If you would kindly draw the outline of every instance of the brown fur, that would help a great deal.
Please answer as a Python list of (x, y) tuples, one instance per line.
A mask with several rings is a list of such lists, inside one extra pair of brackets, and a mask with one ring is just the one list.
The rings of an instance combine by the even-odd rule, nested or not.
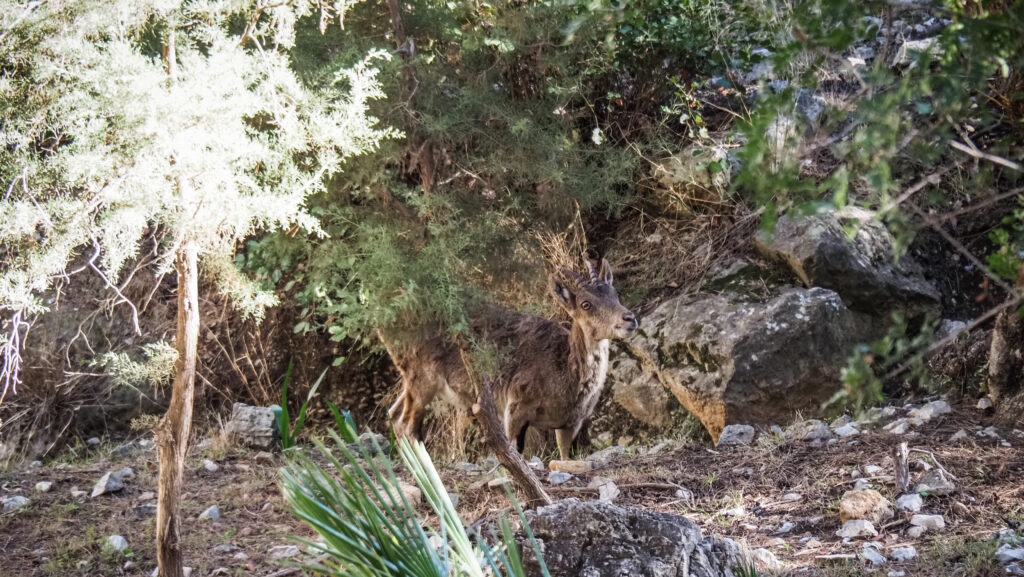
[[(639, 326), (635, 316), (620, 304), (612, 283), (612, 273), (606, 260), (598, 271), (589, 261), (590, 280), (565, 269), (551, 279), (551, 294), (573, 319), (569, 329), (549, 319), (490, 306), (476, 312), (470, 323), (474, 337), (497, 347), (503, 358), (498, 378), (493, 386), (499, 416), (509, 439), (517, 441), (517, 447), (521, 452), (527, 426), (555, 431), (562, 459), (568, 458), (569, 446), (593, 411), (604, 385), (608, 362), (608, 339), (629, 336)], [(400, 347), (383, 340), (402, 377), (403, 390), (390, 411), (397, 435), (420, 437), (426, 408), (439, 394), (453, 404), (469, 409), (478, 401), (475, 381), (467, 371), (461, 349), (452, 341), (435, 336), (414, 344)]]

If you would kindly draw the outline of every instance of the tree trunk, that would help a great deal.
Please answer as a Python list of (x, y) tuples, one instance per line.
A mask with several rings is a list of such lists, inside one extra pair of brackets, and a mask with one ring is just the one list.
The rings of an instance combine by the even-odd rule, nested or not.
[(181, 493), (184, 467), (192, 418), (199, 329), (197, 247), (193, 241), (184, 241), (176, 253), (176, 268), (178, 280), (176, 348), (178, 355), (175, 365), (171, 401), (166, 414), (156, 428), (156, 440), (159, 450), (158, 506), (156, 521), (157, 560), (160, 577), (184, 577), (184, 568), (180, 543), (180, 524)]
[(1024, 318), (1020, 314), (1018, 306), (1012, 306), (1002, 311), (996, 318), (989, 355), (988, 388), (994, 401), (1012, 398), (1024, 391)]

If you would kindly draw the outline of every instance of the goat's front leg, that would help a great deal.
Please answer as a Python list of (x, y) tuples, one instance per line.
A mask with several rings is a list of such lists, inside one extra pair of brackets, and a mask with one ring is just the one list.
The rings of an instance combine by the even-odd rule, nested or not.
[(555, 429), (556, 440), (560, 455), (561, 460), (570, 460), (570, 449), (574, 436), (572, 429), (560, 428), (562, 429)]

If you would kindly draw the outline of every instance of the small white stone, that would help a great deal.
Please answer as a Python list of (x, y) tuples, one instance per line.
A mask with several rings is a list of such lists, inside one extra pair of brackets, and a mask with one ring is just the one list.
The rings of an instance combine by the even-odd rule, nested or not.
[(766, 569), (771, 569), (773, 570), (782, 568), (783, 565), (772, 552), (764, 548), (759, 548), (751, 551), (751, 557), (757, 565)]
[(781, 501), (786, 502), (796, 502), (802, 500), (802, 495), (794, 492), (795, 493), (787, 493), (782, 496)]
[(753, 427), (749, 425), (739, 424), (732, 424), (725, 426), (719, 437), (717, 445), (721, 447), (728, 446), (732, 446), (749, 445), (753, 440), (755, 435), (755, 431)]
[(866, 545), (862, 551), (861, 556), (873, 565), (883, 565), (888, 559), (875, 549)]
[(849, 520), (845, 522), (841, 529), (836, 532), (837, 536), (845, 538), (870, 537), (876, 536), (877, 532), (872, 523), (866, 520), (856, 519), (858, 520)]
[(559, 485), (569, 481), (574, 477), (569, 473), (564, 472), (560, 471), (550, 471), (548, 475), (548, 481), (553, 485)]
[(937, 530), (945, 528), (945, 523), (944, 518), (940, 515), (935, 515), (915, 514), (910, 521), (911, 525), (921, 527), (926, 530)]
[(52, 487), (53, 483), (49, 481), (39, 481), (35, 486), (35, 491), (42, 493), (46, 493), (50, 491)]
[(883, 467), (875, 465), (868, 465), (864, 467), (864, 473), (870, 476), (875, 476), (885, 471)]
[(893, 549), (890, 554), (893, 560), (900, 562), (908, 561), (914, 559), (917, 555), (916, 547), (910, 546), (906, 546)]
[(901, 435), (905, 433), (909, 430), (910, 424), (907, 418), (902, 418), (891, 422), (883, 428), (883, 430), (892, 434)]
[(740, 517), (746, 515), (745, 509), (743, 505), (738, 505), (738, 506), (728, 509), (721, 511), (721, 515), (729, 517)]
[(795, 524), (789, 521), (785, 521), (775, 532), (775, 534), (786, 534), (790, 532), (795, 528)]
[(219, 466), (216, 463), (209, 459), (203, 459), (203, 467), (206, 472), (211, 473), (215, 473), (219, 470)]
[(980, 398), (977, 403), (976, 408), (980, 410), (985, 410), (989, 409), (993, 407), (993, 402), (991, 398), (987, 396), (983, 396), (985, 397)]
[(905, 571), (899, 570), (891, 570), (887, 573), (887, 577), (905, 577), (906, 574)]
[(914, 419), (919, 419), (925, 423), (935, 417), (951, 413), (952, 409), (946, 401), (938, 400), (926, 404), (919, 408), (909, 411), (908, 417)]
[(967, 439), (969, 435), (967, 431), (963, 429), (961, 429), (955, 433), (950, 437), (949, 441), (955, 443)]
[(97, 437), (91, 437), (86, 440), (86, 444), (90, 446), (96, 446), (100, 444), (101, 442), (99, 438)]
[(217, 521), (220, 517), (219, 508), (215, 505), (209, 507), (205, 510), (199, 515), (199, 519), (210, 520)]
[(13, 496), (0, 498), (0, 504), (2, 504), (2, 509), (5, 514), (19, 509), (28, 505), (31, 501), (26, 497), (19, 495), (15, 495)]
[(925, 532), (925, 528), (917, 526), (912, 527), (908, 528), (906, 533), (909, 538), (918, 538)]
[(977, 433), (977, 436), (983, 437), (987, 437), (995, 439), (999, 439), (1001, 438), (995, 426), (990, 426), (983, 429)]
[(833, 430), (833, 432), (839, 437), (842, 438), (847, 438), (859, 435), (860, 431), (852, 424), (847, 424)]
[(919, 493), (913, 493), (900, 496), (897, 500), (897, 506), (902, 510), (912, 512), (916, 512), (920, 511), (923, 505), (923, 500)]
[(856, 480), (853, 489), (855, 491), (863, 490), (872, 488), (873, 486), (867, 479), (861, 478)]
[(534, 470), (541, 471), (545, 470), (546, 467), (542, 459), (534, 455), (527, 463), (530, 468)]
[(111, 553), (120, 553), (130, 549), (127, 541), (122, 535), (111, 535), (105, 540), (103, 547), (104, 551)]
[(272, 547), (267, 551), (268, 557), (272, 560), (279, 560), (297, 556), (301, 553), (300, 549), (294, 545), (280, 545)]

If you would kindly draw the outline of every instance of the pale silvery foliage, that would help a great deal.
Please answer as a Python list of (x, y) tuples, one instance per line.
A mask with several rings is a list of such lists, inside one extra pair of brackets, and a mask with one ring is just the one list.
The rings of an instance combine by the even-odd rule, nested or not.
[(169, 382), (177, 356), (177, 350), (165, 341), (161, 340), (156, 342), (147, 344), (142, 347), (145, 360), (140, 362), (134, 360), (126, 354), (109, 352), (99, 356), (95, 363), (104, 367), (114, 380), (115, 384), (137, 388), (156, 388)]
[[(163, 247), (166, 266), (171, 264), (175, 246), (186, 240), (198, 243), (202, 254), (223, 254), (253, 230), (295, 226), (320, 235), (319, 223), (304, 208), (305, 197), (322, 189), (325, 177), (336, 171), (347, 157), (372, 149), (393, 133), (367, 114), (367, 102), (383, 96), (372, 63), (389, 55), (376, 51), (351, 69), (339, 71), (337, 83), (328, 92), (314, 93), (297, 81), (284, 50), (292, 45), (294, 24), (311, 9), (307, 0), (261, 9), (251, 2), (206, 0), (179, 3), (171, 0), (57, 0), (27, 5), (0, 0), (0, 59), (4, 64), (0, 85), (3, 120), (0, 124), (0, 170), (6, 191), (0, 206), (0, 308), (12, 321), (5, 326), (3, 392), (16, 380), (18, 331), (24, 329), (27, 315), (43, 311), (39, 298), (87, 245), (90, 267), (114, 286), (125, 263), (136, 255), (141, 236), (153, 225), (170, 232), (171, 243)], [(158, 51), (171, 26), (176, 30), (176, 71), (172, 78)], [(257, 308), (272, 302), (250, 292), (242, 307), (258, 318)], [(236, 14), (252, 24), (245, 39), (226, 23)], [(234, 277), (225, 292), (242, 296), (248, 286)]]

